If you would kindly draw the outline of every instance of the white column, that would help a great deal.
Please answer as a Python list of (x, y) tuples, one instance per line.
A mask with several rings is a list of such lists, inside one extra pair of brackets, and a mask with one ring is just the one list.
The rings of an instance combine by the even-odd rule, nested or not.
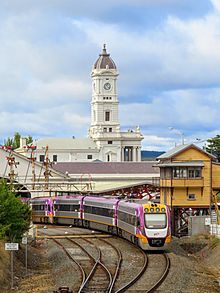
[(141, 156), (140, 147), (137, 147), (137, 161), (140, 162), (141, 160)]
[(136, 162), (136, 147), (133, 147), (132, 150), (132, 161), (135, 162)]
[(124, 162), (124, 147), (121, 147), (121, 162)]

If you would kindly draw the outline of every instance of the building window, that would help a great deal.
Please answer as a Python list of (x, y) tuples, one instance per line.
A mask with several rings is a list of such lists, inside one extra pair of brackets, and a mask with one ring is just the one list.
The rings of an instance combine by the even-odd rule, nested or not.
[(57, 162), (57, 155), (53, 155), (53, 162)]
[(192, 168), (194, 167), (189, 168), (183, 167), (174, 167), (173, 170), (173, 178), (175, 179), (184, 178), (188, 179), (187, 178), (191, 179), (192, 178), (201, 178), (201, 168), (196, 167)]
[(108, 144), (113, 144), (113, 142), (112, 141), (108, 141)]
[(124, 148), (124, 161), (133, 161), (133, 147), (127, 146), (125, 147)]
[(195, 194), (188, 194), (188, 200), (196, 200), (196, 198)]
[(107, 111), (105, 113), (105, 121), (110, 121), (110, 113), (111, 112)]
[(174, 167), (173, 172), (173, 178), (187, 178), (187, 169), (183, 167)]
[(44, 155), (40, 155), (39, 157), (39, 161), (42, 162), (44, 162), (45, 158), (45, 156)]
[(87, 155), (87, 159), (92, 159), (92, 155)]
[(200, 178), (201, 176), (201, 169), (195, 168), (190, 168), (188, 171), (188, 178)]
[(112, 128), (109, 128), (109, 132), (112, 132)]
[(107, 158), (107, 162), (110, 162), (110, 155), (108, 153)]
[(105, 133), (107, 132), (107, 128), (105, 126), (103, 129), (104, 134)]

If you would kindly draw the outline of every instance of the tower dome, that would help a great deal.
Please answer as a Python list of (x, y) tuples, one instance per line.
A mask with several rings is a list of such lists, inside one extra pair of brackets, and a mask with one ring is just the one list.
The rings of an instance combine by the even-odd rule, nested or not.
[(102, 52), (103, 53), (99, 54), (99, 57), (95, 63), (93, 69), (116, 69), (116, 66), (113, 60), (111, 59), (110, 54), (108, 54), (106, 49), (106, 45), (104, 43), (103, 47)]

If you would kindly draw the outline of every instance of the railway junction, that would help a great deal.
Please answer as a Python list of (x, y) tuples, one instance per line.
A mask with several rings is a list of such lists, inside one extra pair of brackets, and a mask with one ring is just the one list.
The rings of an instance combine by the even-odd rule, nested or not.
[[(37, 229), (38, 231), (35, 244), (29, 243), (28, 275), (25, 276), (22, 266), (24, 252), (21, 244), (21, 249), (16, 258), (17, 262), (17, 269), (15, 273), (16, 279), (17, 289), (10, 292), (16, 292), (21, 293), (25, 292), (30, 293), (40, 292), (45, 293), (59, 292), (59, 288), (67, 287), (74, 292), (135, 292), (139, 293), (148, 292), (180, 292), (184, 293), (211, 292), (215, 293), (219, 292), (218, 277), (218, 263), (214, 263), (213, 257), (217, 260), (217, 255), (219, 246), (209, 248), (211, 252), (208, 258), (207, 246), (215, 244), (208, 239), (202, 236), (193, 239), (185, 238), (178, 239), (174, 237), (172, 245), (168, 250), (145, 253), (131, 243), (123, 239), (107, 234), (85, 229), (63, 226), (56, 227), (38, 225)], [(211, 262), (215, 264), (216, 270), (211, 266)]]
[[(29, 247), (29, 252), (36, 254), (29, 259), (29, 276), (25, 277), (17, 271), (21, 292), (33, 292), (40, 283), (42, 288), (35, 292), (51, 292), (57, 289), (62, 285), (83, 292), (92, 292), (91, 286), (97, 292), (103, 292), (105, 286), (111, 292), (122, 292), (120, 288), (127, 286), (124, 292), (219, 292), (218, 282), (219, 274), (217, 261), (219, 253), (219, 245), (207, 233), (205, 237), (195, 236), (190, 239), (185, 237), (178, 239), (173, 236), (173, 241), (167, 253), (170, 260), (170, 266), (165, 274), (166, 261), (163, 253), (147, 253), (148, 261), (144, 261), (144, 257), (138, 249), (125, 240), (94, 231), (75, 228), (59, 227), (54, 228), (47, 226), (39, 227), (35, 245)], [(14, 185), (14, 190), (22, 195), (31, 196), (49, 196), (73, 193), (93, 193), (93, 186), (99, 181), (103, 181), (110, 176), (114, 186), (114, 181), (119, 181), (112, 189), (106, 188), (103, 193), (115, 195), (119, 194), (137, 196), (139, 191), (150, 196), (158, 192), (158, 182), (155, 178), (160, 178), (160, 201), (171, 206), (173, 235), (180, 236), (189, 235), (189, 222), (193, 218), (200, 217), (204, 219), (212, 215), (211, 219), (217, 225), (218, 219), (217, 214), (216, 195), (219, 191), (219, 165), (215, 161), (214, 157), (193, 145), (183, 145), (159, 157), (157, 162), (151, 162), (151, 172), (148, 173), (148, 178), (144, 180), (144, 173), (128, 184), (129, 173), (120, 181), (121, 174), (107, 172), (100, 177), (100, 173), (83, 175), (80, 181), (76, 181), (76, 171), (71, 171), (71, 166), (57, 165), (55, 169), (48, 163), (38, 163), (32, 160), (33, 155), (28, 158), (9, 149), (0, 148), (1, 177), (6, 179)], [(160, 285), (155, 284), (161, 279), (162, 275), (166, 276)], [(40, 264), (40, 270), (37, 269), (36, 263)], [(102, 171), (102, 163), (97, 163)], [(152, 291), (153, 286), (160, 286)], [(210, 250), (211, 257), (209, 258), (208, 250)], [(115, 164), (110, 164), (112, 169)], [(134, 177), (138, 174), (132, 173)], [(29, 284), (32, 277), (33, 282)], [(18, 255), (18, 259), (23, 257)], [(94, 273), (91, 268), (95, 268)], [(29, 283), (25, 285), (25, 280)], [(152, 170), (156, 170), (154, 174)]]

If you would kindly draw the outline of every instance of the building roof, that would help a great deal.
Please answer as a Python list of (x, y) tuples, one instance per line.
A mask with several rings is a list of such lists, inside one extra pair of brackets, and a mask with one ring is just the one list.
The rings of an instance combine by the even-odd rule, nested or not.
[(70, 174), (158, 174), (159, 172), (159, 168), (155, 166), (155, 161), (148, 161), (146, 162), (67, 162), (59, 163), (59, 162), (54, 165), (53, 168), (59, 171), (64, 173), (68, 172)]
[(205, 151), (197, 146), (193, 144), (183, 144), (175, 147), (163, 154), (158, 157), (157, 156), (157, 160), (169, 159), (170, 158), (174, 157), (178, 154), (182, 152), (187, 149), (192, 148), (194, 148), (201, 152), (202, 152), (208, 156), (214, 159), (216, 159), (217, 158), (213, 155)]
[(110, 54), (107, 53), (106, 49), (106, 45), (104, 44), (102, 52), (99, 56), (99, 57), (95, 63), (93, 68), (96, 69), (116, 69), (116, 66), (113, 60), (111, 59)]
[(36, 145), (38, 149), (40, 149), (47, 146), (49, 147), (49, 150), (56, 149), (56, 150), (59, 149), (75, 149), (88, 150), (90, 149), (95, 150), (97, 149), (97, 145), (96, 144), (92, 139), (88, 138), (45, 138), (47, 139), (43, 139), (36, 141)]
[(161, 167), (202, 167), (204, 166), (204, 162), (202, 161), (192, 161), (176, 162), (166, 162), (166, 161), (163, 163), (159, 163), (154, 166)]

